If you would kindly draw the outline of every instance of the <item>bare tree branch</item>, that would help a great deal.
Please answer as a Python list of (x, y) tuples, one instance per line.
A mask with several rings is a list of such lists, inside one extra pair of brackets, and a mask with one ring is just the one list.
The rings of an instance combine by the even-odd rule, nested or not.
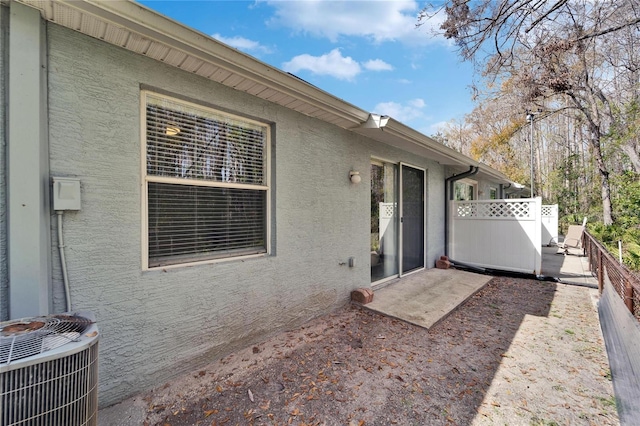
[[(534, 28), (541, 22), (546, 19), (554, 12), (559, 9), (566, 4), (568, 0), (560, 0), (547, 11), (542, 14), (530, 24), (528, 28), (523, 32), (528, 33)], [(544, 3), (541, 0), (539, 4)]]
[[(508, 94), (510, 108), (498, 109), (511, 118), (506, 121), (498, 116), (486, 117), (487, 109), (477, 113), (484, 115), (475, 122), (479, 128), (483, 126), (490, 136), (478, 132), (471, 143), (471, 152), (499, 161), (518, 151), (512, 150), (493, 157), (489, 151), (490, 147), (499, 147), (513, 132), (513, 126), (522, 126), (522, 109), (540, 106), (545, 112), (544, 119), (560, 112), (576, 111), (566, 117), (567, 123), (571, 121), (580, 140), (588, 142), (589, 148), (581, 149), (582, 162), (590, 155), (596, 165), (598, 176), (584, 176), (584, 184), (591, 179), (601, 192), (604, 222), (609, 225), (613, 219), (609, 178), (609, 167), (619, 168), (619, 164), (606, 159), (613, 151), (603, 149), (618, 128), (624, 128), (626, 122), (637, 115), (626, 118), (621, 112), (626, 104), (640, 106), (640, 56), (636, 47), (639, 43), (640, 0), (445, 0), (443, 10), (447, 17), (440, 27), (445, 37), (453, 40), (459, 48), (459, 54), (466, 60), (470, 60), (488, 83), (485, 90)], [(638, 136), (634, 132), (633, 146), (626, 146), (624, 151), (632, 153), (628, 157), (634, 161)], [(628, 139), (629, 131), (617, 131)], [(564, 138), (569, 139), (569, 123)], [(502, 164), (508, 168), (513, 166), (508, 163)], [(539, 153), (547, 148), (541, 147)]]
[(604, 35), (624, 29), (624, 28), (632, 26), (640, 23), (640, 17), (637, 18), (622, 24), (599, 31), (588, 34), (582, 36), (577, 38), (576, 41), (580, 41)]

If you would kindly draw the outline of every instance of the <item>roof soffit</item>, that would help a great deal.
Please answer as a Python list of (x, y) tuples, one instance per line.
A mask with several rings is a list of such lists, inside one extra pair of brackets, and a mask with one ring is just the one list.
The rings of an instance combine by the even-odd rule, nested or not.
[[(479, 165), (476, 161), (431, 139), (427, 136), (391, 118), (383, 128), (361, 128), (369, 117), (369, 113), (330, 94), (291, 74), (286, 73), (224, 44), (208, 36), (130, 0), (122, 1), (78, 0), (15, 0), (40, 10), (44, 19), (106, 42), (255, 96), (389, 145), (432, 159), (444, 165), (462, 166)], [(485, 166), (481, 170), (493, 176), (507, 178), (500, 173)]]
[(346, 129), (350, 128), (366, 120), (368, 113), (331, 95), (312, 85), (243, 53), (132, 1), (60, 0), (51, 1), (35, 0), (17, 0), (41, 11), (44, 19), (87, 35), (195, 74), (313, 117), (322, 116), (323, 120)]

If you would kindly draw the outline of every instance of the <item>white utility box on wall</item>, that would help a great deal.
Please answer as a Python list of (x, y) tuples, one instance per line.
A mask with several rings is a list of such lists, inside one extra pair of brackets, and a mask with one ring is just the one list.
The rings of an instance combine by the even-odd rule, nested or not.
[(76, 178), (58, 177), (53, 177), (53, 191), (52, 195), (53, 201), (53, 211), (64, 210), (81, 210), (81, 201), (80, 180)]

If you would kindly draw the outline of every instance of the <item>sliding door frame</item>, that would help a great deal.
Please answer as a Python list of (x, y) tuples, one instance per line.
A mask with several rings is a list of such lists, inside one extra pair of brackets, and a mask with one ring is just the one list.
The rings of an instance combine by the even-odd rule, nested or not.
[[(399, 255), (398, 259), (399, 263), (398, 268), (400, 277), (412, 274), (426, 269), (427, 237), (426, 214), (426, 203), (427, 173), (426, 169), (410, 164), (411, 163), (399, 162), (399, 184), (398, 199), (400, 219), (399, 224)], [(416, 268), (406, 272), (403, 270), (404, 250), (404, 243), (403, 239), (404, 229), (404, 215), (403, 194), (404, 190), (403, 183), (403, 168), (406, 167), (421, 171), (423, 176), (422, 199), (422, 220), (423, 224), (422, 247), (423, 252), (422, 267)]]

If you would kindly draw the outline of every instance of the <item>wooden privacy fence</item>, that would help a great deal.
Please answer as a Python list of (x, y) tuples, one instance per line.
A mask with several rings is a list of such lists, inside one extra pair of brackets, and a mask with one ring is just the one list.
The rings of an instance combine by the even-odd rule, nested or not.
[(634, 274), (624, 265), (619, 263), (592, 235), (585, 230), (582, 242), (585, 254), (588, 258), (591, 272), (597, 277), (600, 293), (602, 293), (605, 286), (611, 286), (622, 300), (629, 311), (640, 322), (640, 278)]
[(637, 425), (640, 417), (640, 406), (637, 402), (640, 395), (640, 280), (625, 267), (618, 262), (592, 235), (585, 231), (582, 238), (582, 244), (592, 272), (597, 278), (601, 296), (598, 305), (599, 316), (608, 356), (620, 425)]

